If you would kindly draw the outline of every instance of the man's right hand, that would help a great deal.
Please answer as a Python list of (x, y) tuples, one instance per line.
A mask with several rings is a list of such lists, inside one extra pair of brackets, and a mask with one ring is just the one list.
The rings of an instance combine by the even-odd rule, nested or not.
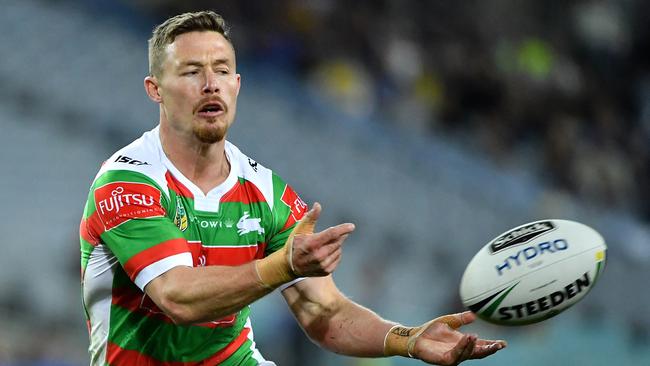
[(299, 277), (325, 276), (333, 273), (341, 259), (342, 253), (342, 246), (346, 238), (355, 228), (354, 224), (348, 223), (340, 224), (317, 233), (313, 232), (321, 212), (321, 207), (319, 203), (315, 203), (312, 208), (300, 221), (294, 229), (290, 237), (287, 242), (290, 258), (290, 265), (294, 274)]
[(298, 277), (306, 277), (325, 276), (332, 273), (340, 261), (342, 253), (342, 244), (355, 227), (350, 223), (340, 224), (317, 233), (313, 232), (321, 211), (321, 204), (315, 203), (311, 210), (301, 219), (293, 230), (282, 249), (261, 260), (256, 261), (256, 268), (262, 285), (269, 287), (275, 287)]

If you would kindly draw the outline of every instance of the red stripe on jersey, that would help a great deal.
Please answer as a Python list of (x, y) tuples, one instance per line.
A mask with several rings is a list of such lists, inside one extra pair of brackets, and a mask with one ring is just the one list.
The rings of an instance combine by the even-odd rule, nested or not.
[(291, 212), (281, 231), (283, 231), (290, 227), (302, 218), (306, 214), (308, 207), (306, 203), (302, 200), (292, 188), (290, 185), (286, 185), (283, 193), (280, 200), (290, 208)]
[(239, 183), (234, 185), (234, 187), (224, 194), (220, 201), (223, 202), (239, 202), (243, 204), (246, 204), (262, 202), (267, 202), (264, 196), (258, 188), (252, 183), (246, 180), (244, 180), (243, 184)]
[(200, 262), (200, 258), (202, 254), (202, 245), (200, 241), (188, 241), (188, 246), (193, 258), (193, 266), (196, 267), (203, 265)]
[(258, 246), (258, 250), (256, 254), (255, 259), (260, 259), (264, 258), (266, 249), (267, 247), (267, 243), (259, 243)]
[(194, 198), (192, 192), (184, 185), (179, 181), (168, 171), (167, 171), (165, 175), (168, 185), (177, 195), (184, 197), (190, 198)]
[[(112, 290), (112, 304), (119, 307), (127, 310), (131, 313), (137, 314), (163, 322), (172, 324), (173, 322), (171, 318), (165, 314), (163, 310), (158, 307), (153, 300), (138, 289), (123, 287)], [(235, 322), (237, 314), (232, 314), (213, 321), (193, 324), (193, 326), (208, 328), (220, 328), (231, 327)]]
[(107, 348), (106, 361), (109, 365), (116, 366), (186, 366), (215, 365), (221, 363), (237, 351), (246, 340), (250, 332), (250, 328), (243, 328), (241, 334), (225, 347), (213, 355), (203, 360), (195, 362), (167, 362), (156, 360), (149, 356), (141, 353), (135, 350), (126, 350), (111, 342), (107, 342)]
[(188, 245), (193, 258), (194, 267), (210, 265), (225, 265), (232, 266), (241, 265), (250, 262), (255, 259), (260, 259), (264, 258), (264, 254), (268, 243), (263, 242), (252, 246), (231, 247), (211, 246), (205, 246), (199, 241), (188, 241)]
[(126, 309), (130, 312), (139, 314), (151, 318), (168, 323), (172, 323), (172, 320), (147, 296), (141, 290), (125, 287), (118, 288), (114, 288), (112, 292), (112, 298), (111, 300), (113, 305)]
[(259, 256), (260, 249), (259, 245), (252, 245), (254, 246), (230, 247), (224, 247), (214, 246), (216, 247), (204, 246), (202, 249), (202, 253), (205, 257), (205, 265), (218, 265), (235, 266), (244, 264), (250, 262)]
[(184, 238), (176, 238), (158, 244), (140, 252), (131, 257), (123, 266), (126, 272), (133, 282), (141, 270), (150, 265), (160, 260), (170, 256), (187, 252), (190, 252), (189, 246)]
[(87, 242), (94, 246), (98, 245), (100, 242), (99, 238), (104, 228), (99, 219), (99, 218), (95, 211), (90, 217), (81, 220), (79, 231), (81, 238)]

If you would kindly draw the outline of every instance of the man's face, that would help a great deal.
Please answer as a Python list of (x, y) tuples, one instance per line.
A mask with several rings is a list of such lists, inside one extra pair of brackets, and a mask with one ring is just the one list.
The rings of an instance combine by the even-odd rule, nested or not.
[(237, 98), (240, 86), (240, 75), (236, 73), (235, 54), (232, 46), (220, 33), (209, 31), (187, 33), (177, 36), (174, 41), (166, 47), (165, 57), (162, 67), (162, 74), (158, 79), (158, 91), (164, 116), (161, 123), (168, 122), (171, 128), (182, 134), (192, 135), (204, 143), (213, 143), (223, 140), (235, 117)]

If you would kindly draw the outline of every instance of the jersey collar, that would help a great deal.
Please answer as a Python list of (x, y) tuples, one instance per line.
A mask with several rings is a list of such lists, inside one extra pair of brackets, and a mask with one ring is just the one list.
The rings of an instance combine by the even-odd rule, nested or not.
[(239, 171), (238, 160), (233, 158), (232, 149), (232, 144), (228, 141), (225, 142), (224, 148), (226, 157), (230, 165), (230, 171), (228, 176), (224, 182), (212, 189), (206, 194), (189, 179), (180, 172), (169, 159), (164, 152), (160, 137), (159, 125), (154, 130), (156, 137), (156, 145), (162, 161), (165, 166), (173, 176), (190, 190), (194, 197), (194, 205), (195, 210), (214, 212), (218, 212), (221, 199), (237, 182), (238, 176), (237, 172)]

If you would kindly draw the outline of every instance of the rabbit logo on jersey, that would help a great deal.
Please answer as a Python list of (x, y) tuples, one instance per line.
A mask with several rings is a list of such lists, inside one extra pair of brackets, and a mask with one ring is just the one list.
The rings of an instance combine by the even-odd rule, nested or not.
[(249, 214), (247, 210), (237, 223), (238, 233), (241, 236), (250, 232), (257, 231), (258, 234), (263, 235), (265, 231), (261, 224), (261, 218), (249, 218)]
[(97, 213), (105, 227), (105, 230), (109, 230), (125, 222), (135, 218), (143, 218), (160, 216), (164, 216), (164, 211), (160, 204), (160, 191), (154, 187), (150, 185), (142, 183), (117, 182), (115, 183), (110, 183), (96, 189), (94, 193)]

